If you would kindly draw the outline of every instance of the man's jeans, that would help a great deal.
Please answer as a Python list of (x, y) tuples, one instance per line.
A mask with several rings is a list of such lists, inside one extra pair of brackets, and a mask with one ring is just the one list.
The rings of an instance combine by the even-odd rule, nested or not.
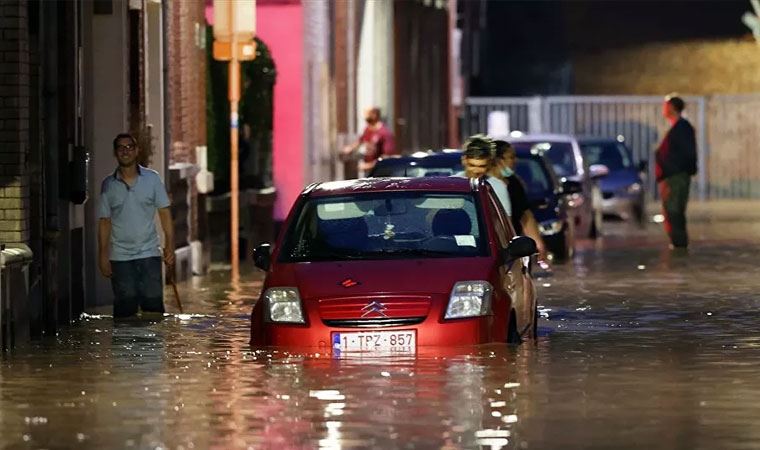
[(659, 190), (663, 208), (663, 213), (665, 217), (665, 229), (670, 238), (671, 242), (674, 247), (680, 247), (684, 248), (688, 246), (688, 237), (686, 227), (686, 218), (685, 214), (689, 195), (691, 176), (686, 173), (679, 173), (659, 181)]
[(114, 294), (114, 305), (113, 314), (114, 318), (133, 316), (138, 312), (138, 307), (145, 312), (164, 312), (162, 272), (162, 259), (158, 257), (153, 257), (126, 261), (111, 261), (112, 271), (111, 281)]

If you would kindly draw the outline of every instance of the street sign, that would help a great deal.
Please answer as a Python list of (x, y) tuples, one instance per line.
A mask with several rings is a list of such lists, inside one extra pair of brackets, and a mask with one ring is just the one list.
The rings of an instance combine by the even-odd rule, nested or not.
[[(230, 61), (232, 58), (232, 53), (231, 51), (232, 43), (228, 41), (221, 41), (215, 40), (213, 44), (213, 55), (214, 59), (222, 61)], [(240, 61), (249, 61), (255, 59), (256, 53), (256, 44), (254, 40), (250, 42), (237, 42), (237, 59)]]
[(241, 74), (240, 61), (254, 60), (256, 52), (256, 45), (254, 41), (256, 18), (256, 0), (214, 0), (214, 17), (213, 32), (214, 36), (213, 55), (215, 59), (229, 61), (228, 73), (229, 77), (228, 86), (228, 96), (230, 103), (230, 213), (231, 275), (233, 282), (237, 282), (239, 278), (239, 137), (239, 117), (238, 113), (241, 85), (240, 80)]
[(256, 15), (256, 4), (255, 0), (214, 0), (213, 5), (214, 17), (213, 32), (215, 41), (224, 41), (228, 42), (232, 41), (234, 36), (236, 40), (241, 42), (252, 41), (255, 35)]

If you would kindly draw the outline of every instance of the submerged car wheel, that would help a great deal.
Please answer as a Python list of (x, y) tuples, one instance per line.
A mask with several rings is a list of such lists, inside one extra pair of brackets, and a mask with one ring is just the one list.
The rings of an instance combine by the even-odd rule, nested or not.
[(520, 335), (517, 330), (516, 319), (516, 314), (514, 308), (510, 314), (510, 318), (507, 333), (507, 343), (512, 344), (522, 344), (522, 339)]

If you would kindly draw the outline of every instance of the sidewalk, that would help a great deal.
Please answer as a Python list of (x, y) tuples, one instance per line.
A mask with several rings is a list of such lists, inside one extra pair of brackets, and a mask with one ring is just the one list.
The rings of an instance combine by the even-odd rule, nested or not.
[[(760, 222), (760, 200), (756, 199), (722, 199), (720, 200), (712, 200), (702, 201), (691, 200), (688, 205), (687, 214), (687, 220), (697, 222), (722, 221), (756, 221)], [(659, 202), (651, 201), (647, 204), (647, 212), (650, 216), (661, 213), (661, 205)]]

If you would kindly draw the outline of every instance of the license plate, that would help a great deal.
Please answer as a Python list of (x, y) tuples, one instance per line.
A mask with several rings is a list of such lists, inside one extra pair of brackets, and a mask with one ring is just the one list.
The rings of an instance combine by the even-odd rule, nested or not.
[(352, 352), (389, 353), (416, 353), (416, 332), (413, 330), (403, 330), (401, 331), (377, 331), (333, 333), (332, 338), (333, 350), (339, 352)]

